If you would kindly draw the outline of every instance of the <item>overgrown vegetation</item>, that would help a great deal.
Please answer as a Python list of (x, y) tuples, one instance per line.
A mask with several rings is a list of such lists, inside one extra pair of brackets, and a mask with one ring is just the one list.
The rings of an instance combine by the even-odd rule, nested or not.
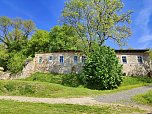
[(36, 30), (35, 27), (36, 29), (34, 22), (30, 20), (25, 20), (17, 18), (13, 19), (7, 17), (1, 16), (0, 19), (0, 66), (4, 68), (5, 71), (9, 70), (9, 71), (13, 73), (17, 73), (21, 71), (22, 70), (24, 65), (27, 58), (36, 56), (35, 55), (35, 53), (46, 52), (50, 52), (66, 50), (81, 50), (83, 49), (82, 40), (73, 32), (73, 28), (66, 25), (53, 27), (50, 32), (43, 30)]
[(12, 101), (0, 100), (0, 106), (1, 108), (0, 113), (3, 114), (36, 114), (69, 114), (75, 113), (73, 114), (98, 114), (102, 113), (103, 114), (124, 113), (128, 114), (133, 113), (139, 113), (141, 114), (146, 112), (136, 108), (127, 107), (119, 106), (87, 106), (79, 105), (61, 104), (52, 104), (34, 103), (30, 103), (18, 102)]
[(122, 80), (122, 67), (119, 63), (118, 58), (117, 58), (115, 53), (114, 50), (113, 50), (108, 47), (104, 46), (105, 47), (97, 47), (96, 49), (89, 53), (87, 60), (83, 69), (81, 77), (84, 85), (89, 88), (94, 89), (102, 90), (105, 89), (112, 89), (116, 88), (121, 84)]
[(57, 74), (43, 73), (38, 72), (31, 75), (31, 76), (23, 80), (29, 81), (33, 81), (46, 82), (60, 84), (62, 83), (62, 77), (65, 76), (61, 74)]
[(28, 81), (32, 81), (47, 82), (52, 83), (59, 84), (71, 87), (77, 87), (81, 85), (79, 77), (79, 74), (54, 74), (46, 73), (42, 73), (36, 72), (38, 73), (33, 74), (29, 77), (24, 80)]
[(62, 83), (60, 84), (67, 86), (73, 87), (77, 87), (81, 85), (82, 83), (80, 82), (82, 82), (80, 78), (79, 74), (73, 74), (75, 73), (71, 74), (67, 74), (62, 77)]
[[(57, 75), (49, 74), (37, 73), (24, 80), (5, 81), (0, 80), (0, 94), (3, 95), (15, 95), (20, 96), (20, 95), (24, 96), (41, 97), (74, 97), (89, 96), (93, 96), (103, 94), (107, 94), (109, 93), (121, 91), (143, 86), (152, 84), (152, 79), (147, 77), (148, 78), (142, 77), (124, 77), (123, 80), (122, 84), (117, 89), (111, 90), (103, 90), (105, 91), (97, 90), (92, 90), (85, 88), (81, 85), (78, 87), (66, 87), (68, 86), (66, 85), (70, 86), (72, 85), (68, 85), (66, 81), (65, 86), (61, 85), (62, 83), (62, 77), (61, 77)], [(47, 79), (48, 77), (50, 80), (49, 82)], [(71, 80), (73, 80), (72, 78)]]
[(151, 105), (152, 107), (152, 90), (148, 91), (148, 92), (144, 94), (138, 95), (134, 97), (133, 98), (136, 102), (148, 105)]

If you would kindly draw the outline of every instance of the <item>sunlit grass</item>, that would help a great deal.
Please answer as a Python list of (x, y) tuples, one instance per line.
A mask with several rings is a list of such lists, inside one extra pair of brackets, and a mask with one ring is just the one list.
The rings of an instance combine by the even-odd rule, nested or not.
[(14, 101), (0, 100), (0, 105), (1, 109), (0, 110), (0, 114), (117, 114), (124, 113), (122, 114), (138, 113), (143, 114), (146, 112), (136, 108), (125, 107), (119, 106), (87, 106), (79, 105), (61, 104), (51, 104), (33, 103), (16, 102)]
[(138, 95), (133, 97), (133, 100), (137, 102), (142, 104), (151, 105), (152, 107), (152, 90), (148, 91), (147, 93)]
[[(98, 95), (111, 93), (134, 88), (146, 85), (150, 85), (152, 81), (150, 78), (140, 77), (124, 77), (122, 85), (118, 88), (113, 90), (92, 90), (85, 88), (82, 86), (76, 88), (74, 87), (67, 87), (59, 84), (55, 84), (57, 80), (53, 83), (42, 81), (41, 83), (41, 80), (33, 81), (14, 80), (10, 80), (6, 81), (2, 80), (0, 82), (0, 95), (8, 95), (21, 96), (38, 97), (54, 98), (63, 97), (69, 98), (70, 97), (74, 97), (91, 96), (96, 96)], [(43, 76), (42, 74), (41, 78)], [(60, 78), (59, 79), (60, 81)]]

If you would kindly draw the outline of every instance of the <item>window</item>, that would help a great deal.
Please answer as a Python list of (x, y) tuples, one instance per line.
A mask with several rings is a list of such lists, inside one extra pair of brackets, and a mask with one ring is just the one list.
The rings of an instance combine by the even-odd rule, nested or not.
[(77, 64), (78, 62), (78, 56), (74, 56), (74, 63)]
[(143, 59), (142, 56), (138, 56), (138, 63), (142, 64), (143, 63)]
[(127, 63), (127, 57), (126, 56), (122, 56), (122, 61), (123, 63)]
[(39, 57), (38, 63), (41, 64), (42, 64), (43, 60), (42, 62), (42, 57)]
[(52, 62), (53, 58), (52, 56), (49, 56), (48, 61), (51, 62)]
[(82, 56), (82, 63), (85, 63), (86, 59), (86, 56)]
[(60, 56), (60, 60), (59, 58), (60, 63), (64, 63), (64, 56)]

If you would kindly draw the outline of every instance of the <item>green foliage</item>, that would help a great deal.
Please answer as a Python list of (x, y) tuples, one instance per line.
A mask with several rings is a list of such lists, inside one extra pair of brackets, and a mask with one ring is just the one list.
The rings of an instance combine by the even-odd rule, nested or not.
[(123, 83), (120, 85), (123, 86), (134, 85), (138, 84), (142, 84), (146, 83), (149, 84), (147, 83), (152, 83), (152, 78), (145, 76), (139, 77), (141, 76), (126, 76), (128, 77), (123, 77)]
[(35, 28), (35, 23), (34, 25), (33, 21), (29, 20), (25, 20), (17, 18), (13, 19), (11, 19), (7, 17), (1, 16), (0, 19), (0, 40), (7, 48), (9, 52), (13, 51), (16, 50), (14, 51), (19, 51), (24, 48), (27, 44), (28, 39), (30, 35), (33, 31)]
[(5, 47), (2, 43), (0, 46), (0, 66), (4, 68), (5, 71), (7, 68), (6, 64), (7, 66), (7, 60), (9, 56), (7, 48), (6, 50)]
[(77, 74), (57, 74), (43, 73), (38, 72), (31, 75), (31, 76), (25, 79), (25, 80), (29, 81), (33, 81), (46, 82), (50, 83), (61, 84), (65, 86), (74, 87), (78, 87), (80, 84), (79, 75)]
[(33, 81), (46, 82), (60, 84), (62, 83), (62, 77), (65, 75), (57, 74), (43, 73), (38, 72), (31, 75), (31, 76), (25, 79), (25, 80), (29, 81)]
[(82, 44), (81, 46), (82, 42), (75, 33), (72, 27), (66, 26), (68, 25), (64, 25), (62, 26), (56, 26), (52, 28), (49, 35), (50, 41), (50, 51), (52, 52), (56, 51), (69, 50), (79, 50), (83, 48)]
[(152, 61), (152, 50), (151, 51), (150, 49), (149, 54)]
[(9, 70), (10, 71), (13, 73), (17, 73), (23, 69), (26, 58), (23, 54), (22, 52), (19, 52), (15, 54), (13, 53), (11, 57), (10, 55), (10, 58), (8, 60), (7, 67)]
[[(54, 98), (63, 97), (67, 97), (65, 98), (88, 96), (92, 96), (104, 94), (107, 94), (124, 90), (128, 90), (134, 88), (152, 84), (152, 80), (151, 79), (151, 83), (147, 83), (147, 81), (143, 81), (143, 79), (146, 77), (141, 77), (141, 78), (139, 81), (138, 78), (132, 77), (125, 77), (123, 78), (123, 82), (119, 88), (118, 89), (110, 90), (98, 91), (100, 90), (92, 90), (85, 88), (82, 86), (76, 87), (78, 88), (72, 87), (67, 87), (60, 84), (55, 84), (56, 82), (59, 83), (61, 82), (62, 77), (56, 78), (56, 81), (50, 83), (43, 77), (46, 77), (45, 74), (41, 74), (39, 77), (40, 80), (34, 81), (33, 82), (34, 77), (30, 79), (31, 78), (28, 78), (24, 80), (0, 80), (0, 95), (9, 95), (20, 96), (39, 97)], [(54, 77), (58, 75), (55, 75), (51, 74)], [(151, 78), (147, 78), (146, 80), (150, 79)], [(49, 76), (48, 74), (48, 78), (49, 80)], [(46, 80), (42, 80), (43, 78)], [(52, 78), (51, 75), (50, 78)], [(132, 80), (134, 81), (131, 81)]]
[(117, 58), (115, 53), (114, 50), (113, 50), (108, 47), (102, 46), (104, 47), (99, 47), (95, 49), (95, 51), (90, 52), (88, 55), (87, 62), (86, 62), (84, 67), (83, 70), (81, 77), (83, 82), (86, 87), (93, 89), (97, 89), (101, 90), (106, 89), (112, 89), (116, 88), (121, 84), (122, 80), (122, 67), (119, 63), (118, 58)]
[(148, 91), (147, 93), (139, 95), (133, 97), (134, 100), (138, 102), (143, 104), (147, 104), (152, 106), (152, 90)]
[(25, 85), (20, 87), (19, 88), (19, 93), (22, 95), (34, 94), (35, 93), (35, 89), (34, 88), (32, 85)]
[(67, 0), (67, 2), (65, 2), (65, 6), (63, 11), (62, 14), (62, 19), (61, 21), (66, 24), (73, 27), (78, 36), (82, 39), (87, 39), (89, 48), (91, 48), (92, 44), (93, 41), (97, 41), (100, 45), (103, 45), (106, 40), (111, 39), (118, 43), (119, 45), (123, 45), (125, 42), (124, 40), (130, 36), (131, 35), (131, 31), (129, 27), (130, 26), (126, 26), (131, 23), (131, 20), (130, 19), (132, 11), (128, 11), (124, 13), (121, 12), (124, 6), (122, 1), (120, 0), (73, 0)]
[(80, 84), (79, 74), (67, 74), (63, 76), (62, 79), (62, 85), (73, 87), (77, 87), (81, 85)]
[(33, 37), (29, 40), (28, 45), (28, 55), (30, 55), (34, 56), (35, 52), (49, 52), (49, 44), (50, 46), (49, 37), (49, 32), (48, 32), (44, 30), (38, 30), (31, 36)]
[(0, 67), (3, 67), (5, 71), (9, 70), (10, 71), (13, 73), (16, 73), (22, 70), (24, 64), (24, 60), (29, 56), (27, 52), (27, 46), (30, 35), (32, 34), (35, 28), (35, 24), (30, 20), (25, 20), (17, 18), (13, 19), (7, 17), (1, 16), (0, 19), (0, 43), (1, 41), (0, 48)]
[(14, 83), (6, 83), (8, 84), (4, 85), (4, 89), (5, 87), (8, 92), (12, 92), (15, 88), (15, 87)]

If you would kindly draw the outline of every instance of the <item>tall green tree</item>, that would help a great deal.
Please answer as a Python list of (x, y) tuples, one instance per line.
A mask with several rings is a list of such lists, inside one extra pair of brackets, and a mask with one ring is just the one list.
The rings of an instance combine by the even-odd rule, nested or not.
[[(12, 19), (8, 17), (3, 16), (1, 17), (0, 18), (0, 66), (4, 67), (5, 72), (7, 70), (13, 71), (11, 72), (15, 73), (22, 69), (23, 65), (22, 67), (23, 62), (28, 56), (27, 54), (23, 51), (27, 49), (27, 47), (28, 41), (34, 31), (35, 27), (35, 25), (33, 21), (29, 20), (25, 20), (17, 18)], [(24, 57), (24, 60), (23, 59)]]
[(22, 49), (23, 47), (27, 45), (27, 42), (30, 36), (34, 30), (35, 28), (35, 23), (34, 25), (33, 21), (29, 20), (24, 20), (17, 18), (12, 19), (4, 16), (3, 16), (1, 17), (0, 18), (0, 39), (1, 43), (5, 45), (5, 46), (8, 50), (10, 52), (14, 50), (18, 51)]
[(62, 13), (62, 19), (61, 21), (70, 26), (72, 26), (77, 34), (82, 39), (86, 39), (88, 43), (87, 43), (88, 48), (91, 48), (92, 46), (92, 42), (97, 41), (99, 45), (103, 45), (104, 44), (106, 40), (111, 39), (118, 43), (121, 46), (125, 44), (126, 43), (125, 40), (127, 38), (131, 35), (131, 31), (128, 25), (129, 23), (130, 25), (131, 21), (130, 19), (132, 11), (128, 11), (124, 13), (121, 13), (122, 10), (124, 6), (123, 2), (120, 0), (67, 0), (67, 2), (65, 2), (65, 6), (64, 9)]
[(62, 25), (64, 26), (56, 26), (52, 28), (49, 35), (50, 39), (50, 51), (53, 51), (51, 52), (55, 51), (70, 50), (79, 50), (83, 49), (82, 41), (80, 39), (75, 33), (73, 27), (70, 27), (66, 25)]
[(49, 52), (50, 41), (49, 36), (49, 32), (48, 32), (44, 30), (37, 30), (32, 36), (28, 43), (28, 47), (27, 50), (24, 51), (28, 53), (26, 54), (29, 55), (34, 56), (36, 52)]

